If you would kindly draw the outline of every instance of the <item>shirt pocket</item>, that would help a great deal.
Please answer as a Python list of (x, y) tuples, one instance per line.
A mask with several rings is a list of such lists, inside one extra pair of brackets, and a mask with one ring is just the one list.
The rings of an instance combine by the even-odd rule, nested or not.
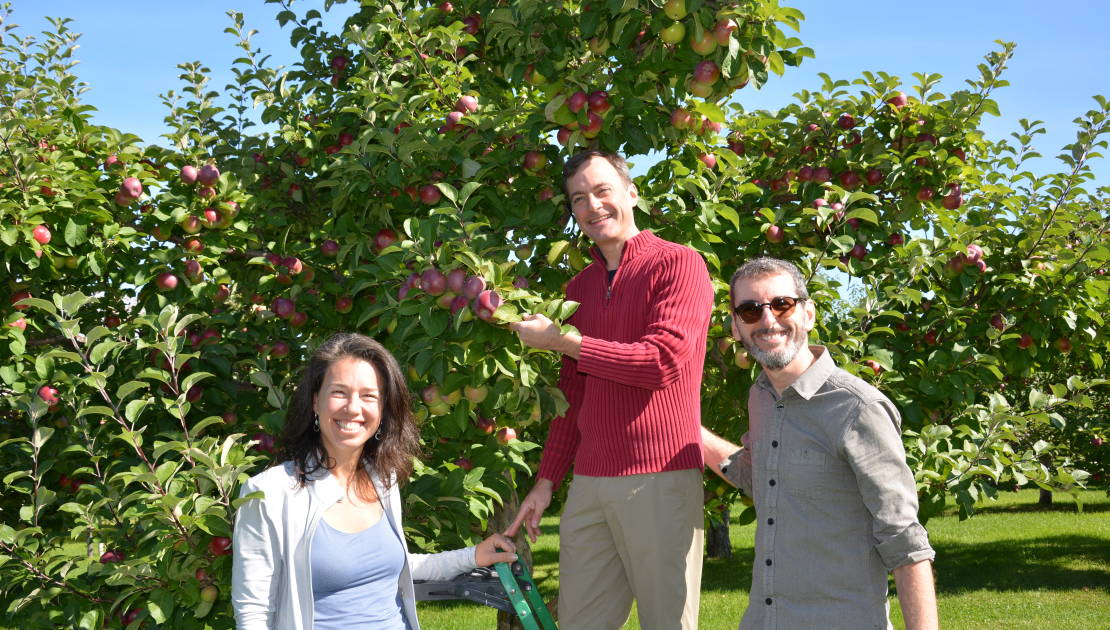
[(819, 449), (810, 447), (801, 447), (787, 451), (786, 468), (783, 475), (784, 481), (784, 491), (795, 496), (820, 499), (828, 497), (842, 487), (844, 482), (840, 469), (828, 454)]

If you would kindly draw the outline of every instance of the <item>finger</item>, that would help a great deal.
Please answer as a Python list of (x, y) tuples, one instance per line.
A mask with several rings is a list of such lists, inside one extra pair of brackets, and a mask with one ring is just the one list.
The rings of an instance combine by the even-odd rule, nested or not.
[(505, 530), (504, 535), (508, 537), (512, 537), (516, 535), (520, 527), (529, 511), (528, 509), (522, 508), (510, 526)]

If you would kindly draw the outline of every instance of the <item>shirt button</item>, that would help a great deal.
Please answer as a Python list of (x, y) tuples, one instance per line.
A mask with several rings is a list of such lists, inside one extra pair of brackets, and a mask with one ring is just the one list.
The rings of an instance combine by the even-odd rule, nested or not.
[(771, 445), (773, 448), (777, 448), (778, 444), (778, 442), (777, 440), (773, 440), (771, 443)]
[(776, 485), (776, 481), (773, 479), (769, 480), (769, 486), (774, 486)]
[(767, 566), (772, 566), (773, 563), (771, 559), (767, 559), (765, 562)]
[(774, 523), (774, 519), (769, 517), (767, 521), (768, 525), (773, 525)]
[(773, 598), (767, 598), (766, 597), (765, 602), (767, 605), (771, 605), (773, 600), (771, 599)]

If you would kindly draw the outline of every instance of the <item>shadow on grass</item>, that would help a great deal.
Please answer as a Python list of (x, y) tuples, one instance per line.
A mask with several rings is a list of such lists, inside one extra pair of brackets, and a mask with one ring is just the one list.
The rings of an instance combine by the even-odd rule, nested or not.
[(727, 560), (706, 558), (703, 563), (702, 583), (701, 588), (702, 592), (733, 592), (740, 588), (747, 592), (751, 589), (754, 550), (750, 548), (738, 548), (734, 546), (732, 558)]
[(1067, 566), (1080, 563), (1110, 565), (1110, 547), (1105, 538), (1076, 535), (1062, 535), (1035, 539), (1005, 540), (988, 543), (938, 545), (936, 551), (937, 591), (943, 593), (958, 593), (970, 590), (1015, 591), (1027, 591), (1033, 589), (1068, 590), (1094, 588), (1110, 591), (1110, 573), (1104, 569), (1078, 569)]

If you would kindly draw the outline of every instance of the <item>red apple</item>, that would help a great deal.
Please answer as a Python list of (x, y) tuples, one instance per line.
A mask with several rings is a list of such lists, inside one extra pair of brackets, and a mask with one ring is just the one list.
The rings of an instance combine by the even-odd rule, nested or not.
[(898, 246), (904, 244), (904, 238), (902, 234), (898, 233), (893, 233), (887, 238), (887, 243), (892, 246)]
[(171, 272), (164, 272), (156, 276), (155, 283), (158, 290), (164, 292), (171, 291), (176, 288), (178, 281), (178, 277)]
[(567, 98), (566, 103), (567, 107), (572, 113), (576, 113), (586, 106), (588, 102), (587, 94), (583, 91), (576, 91)]
[(424, 271), (421, 275), (421, 286), (426, 293), (433, 296), (437, 296), (443, 294), (446, 289), (446, 277), (438, 269), (430, 268)]
[(1000, 313), (995, 313), (992, 317), (990, 321), (990, 325), (1000, 331), (1004, 330), (1005, 324), (1003, 317)]
[(349, 61), (347, 57), (342, 55), (334, 55), (330, 60), (330, 65), (332, 69), (338, 72), (342, 72), (347, 66)]
[(955, 210), (962, 206), (963, 202), (963, 198), (959, 187), (952, 187), (946, 195), (942, 199), (942, 206), (946, 209), (951, 210)]
[(486, 290), (486, 282), (482, 276), (469, 276), (465, 283), (462, 294), (468, 299), (476, 299), (482, 292)]
[(836, 123), (838, 127), (844, 130), (848, 130), (853, 128), (856, 126), (856, 122), (853, 116), (849, 114), (841, 114), (838, 118)]
[(16, 328), (22, 331), (26, 329), (27, 321), (21, 317), (17, 319), (8, 323), (7, 326), (12, 328)]
[(1034, 341), (1033, 337), (1027, 333), (1022, 333), (1018, 342), (1019, 348), (1025, 349), (1030, 347)]
[(419, 191), (419, 195), (422, 202), (427, 205), (433, 205), (439, 202), (442, 196), (440, 191), (434, 184), (428, 184), (421, 187)]
[(478, 318), (484, 321), (490, 322), (494, 320), (494, 313), (502, 302), (500, 295), (495, 291), (487, 289), (478, 294), (474, 301), (472, 308)]
[(732, 32), (737, 29), (737, 25), (735, 21), (731, 19), (725, 19), (717, 22), (713, 30), (714, 37), (718, 45), (725, 48), (728, 47)]
[(884, 178), (883, 172), (877, 168), (873, 168), (867, 172), (865, 177), (868, 184), (874, 186), (883, 182)]
[(40, 398), (49, 405), (56, 405), (59, 401), (58, 394), (58, 390), (48, 385), (43, 385), (38, 389), (37, 393)]
[(211, 556), (219, 556), (230, 555), (232, 552), (232, 540), (229, 538), (221, 536), (214, 536), (209, 542), (207, 547)]
[(134, 200), (138, 198), (142, 195), (142, 185), (139, 179), (135, 177), (129, 177), (124, 179), (121, 185), (120, 190), (124, 195)]
[(515, 429), (508, 427), (504, 427), (496, 432), (496, 439), (501, 445), (506, 445), (517, 438), (517, 435)]
[(294, 312), (288, 319), (290, 326), (294, 328), (299, 328), (305, 325), (308, 321), (308, 317), (306, 313), (302, 312)]
[(971, 262), (977, 262), (983, 258), (983, 250), (979, 245), (972, 243), (967, 245), (966, 249), (967, 255), (967, 259)]
[(523, 158), (523, 167), (525, 170), (533, 173), (543, 168), (547, 163), (547, 158), (544, 153), (537, 151), (528, 151)]
[(34, 240), (41, 244), (46, 244), (50, 242), (51, 238), (51, 231), (44, 225), (40, 224), (33, 229), (32, 236)]
[(271, 311), (280, 318), (287, 319), (292, 316), (295, 311), (295, 304), (291, 299), (283, 297), (279, 297), (274, 299), (271, 305)]
[(478, 107), (478, 101), (474, 96), (464, 95), (459, 97), (455, 105), (455, 111), (466, 113), (471, 113), (477, 111)]
[(928, 202), (932, 200), (936, 192), (930, 187), (921, 187), (916, 194), (917, 200), (924, 202)]
[(587, 112), (587, 125), (581, 128), (582, 135), (588, 138), (594, 138), (599, 134), (604, 122), (603, 117), (592, 111)]
[(496, 427), (495, 423), (492, 419), (480, 416), (475, 421), (475, 425), (479, 431), (485, 434), (491, 434), (495, 431)]
[(714, 154), (708, 153), (703, 154), (699, 154), (698, 158), (706, 167), (711, 169), (715, 168), (717, 163), (717, 159)]
[(473, 35), (477, 34), (482, 22), (481, 18), (475, 14), (462, 19), (464, 26), (463, 30), (467, 33)]
[(343, 295), (336, 298), (334, 309), (339, 313), (347, 313), (351, 311), (353, 307), (353, 299), (347, 295)]
[[(106, 170), (115, 167), (119, 166), (123, 166), (123, 163), (121, 162), (116, 154), (110, 154), (105, 160), (102, 166)], [(45, 143), (40, 143), (40, 148), (49, 148), (41, 145)]]
[(389, 246), (397, 242), (398, 238), (397, 234), (392, 230), (387, 228), (383, 228), (375, 235), (374, 242), (375, 250), (379, 252)]
[(320, 246), (321, 254), (327, 257), (336, 257), (339, 251), (339, 246), (336, 241), (329, 239), (322, 242)]
[(704, 85), (711, 85), (715, 83), (720, 76), (720, 68), (713, 60), (703, 60), (696, 65), (693, 75), (693, 80)]
[(471, 460), (465, 457), (460, 457), (454, 460), (453, 459), (453, 464), (464, 470), (469, 471), (473, 469), (473, 464)]
[(184, 165), (180, 172), (180, 179), (182, 183), (191, 186), (197, 182), (198, 178), (198, 170), (193, 165)]
[(108, 550), (103, 553), (100, 558), (100, 563), (107, 564), (121, 562), (125, 559), (125, 555), (122, 551), (116, 550)]
[(859, 186), (861, 182), (859, 175), (852, 171), (844, 171), (837, 176), (843, 188), (851, 190)]
[(765, 233), (765, 236), (768, 241), (772, 243), (782, 243), (785, 239), (785, 233), (782, 227), (775, 225), (770, 225)]
[(301, 273), (304, 268), (302, 261), (296, 257), (289, 256), (282, 258), (281, 265), (287, 268), (291, 276), (292, 275), (296, 275)]
[(690, 112), (683, 108), (678, 108), (673, 111), (670, 117), (671, 124), (677, 129), (684, 130), (689, 128), (693, 123), (693, 117)]
[(871, 369), (876, 376), (882, 371), (882, 367), (877, 361), (873, 360), (865, 360), (865, 365)]
[(905, 106), (908, 102), (908, 97), (904, 92), (898, 91), (890, 98), (886, 102), (896, 108), (900, 108)]
[(819, 183), (827, 182), (832, 178), (831, 170), (826, 166), (820, 166), (813, 170), (813, 181)]
[(591, 112), (598, 114), (603, 114), (611, 108), (611, 104), (609, 103), (607, 91), (602, 90), (598, 90), (590, 93), (587, 98), (588, 107)]
[(1065, 337), (1061, 337), (1055, 341), (1054, 345), (1060, 352), (1066, 354), (1071, 352), (1072, 348), (1072, 344), (1069, 339)]
[(198, 172), (197, 179), (202, 186), (211, 187), (216, 183), (220, 176), (220, 171), (216, 166), (209, 164), (201, 166)]

